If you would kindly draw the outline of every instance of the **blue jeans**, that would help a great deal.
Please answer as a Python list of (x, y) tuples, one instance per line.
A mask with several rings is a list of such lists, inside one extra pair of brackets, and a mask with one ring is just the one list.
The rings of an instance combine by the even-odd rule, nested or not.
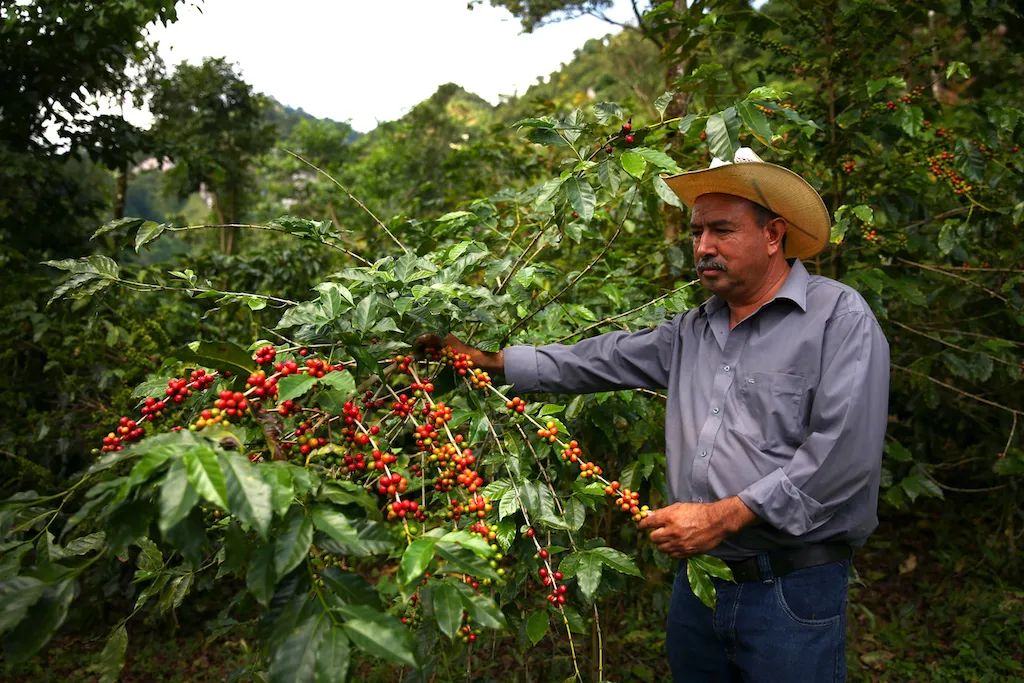
[[(715, 610), (707, 609), (691, 591), (686, 577), (685, 562), (677, 574), (668, 618), (666, 646), (674, 683), (760, 682), (781, 683), (796, 681), (800, 683), (841, 682), (846, 680), (845, 649), (845, 630), (849, 561), (844, 560), (798, 570), (781, 577), (735, 584), (715, 579), (717, 602)], [(766, 557), (759, 560), (763, 575), (769, 575)]]

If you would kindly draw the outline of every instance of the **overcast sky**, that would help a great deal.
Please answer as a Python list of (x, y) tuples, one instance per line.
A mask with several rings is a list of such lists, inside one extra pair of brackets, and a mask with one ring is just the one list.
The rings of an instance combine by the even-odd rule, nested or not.
[[(237, 65), (244, 79), (257, 90), (316, 116), (349, 121), (355, 129), (366, 133), (380, 121), (396, 120), (446, 82), (454, 82), (496, 105), (503, 95), (522, 94), (532, 83), (558, 69), (586, 40), (616, 31), (616, 27), (589, 16), (550, 25), (529, 34), (521, 33), (520, 24), (505, 10), (481, 5), (469, 11), (468, 0), (209, 0), (180, 4), (178, 21), (168, 26), (153, 26), (149, 34), (160, 43), (160, 53), (169, 66), (185, 61), (198, 64), (204, 57), (225, 57)], [(623, 22), (632, 16), (627, 0), (618, 0), (610, 16)]]

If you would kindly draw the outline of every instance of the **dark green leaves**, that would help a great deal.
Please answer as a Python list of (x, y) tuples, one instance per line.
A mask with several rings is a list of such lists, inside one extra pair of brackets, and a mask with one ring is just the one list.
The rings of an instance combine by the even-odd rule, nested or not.
[(734, 159), (735, 153), (740, 146), (739, 137), (741, 121), (735, 108), (731, 107), (723, 111), (709, 116), (707, 122), (705, 130), (707, 137), (707, 143), (713, 157), (730, 162)]
[(245, 377), (252, 371), (254, 365), (248, 352), (238, 345), (228, 342), (195, 341), (175, 351), (173, 355), (180, 360), (197, 364), (202, 366), (232, 371)]
[(436, 582), (431, 589), (432, 603), (435, 617), (441, 631), (450, 638), (454, 638), (462, 622), (463, 602), (460, 593), (450, 582)]
[(710, 608), (715, 608), (716, 595), (712, 577), (732, 581), (732, 573), (722, 560), (708, 555), (699, 555), (687, 559), (687, 576), (690, 587), (700, 601)]
[(108, 257), (101, 255), (93, 255), (78, 259), (67, 259), (56, 261), (48, 261), (44, 264), (68, 272), (68, 276), (55, 290), (48, 304), (64, 296), (69, 296), (76, 299), (89, 296), (114, 283), (119, 277), (120, 269), (117, 263)]
[(229, 511), (258, 532), (261, 537), (266, 537), (273, 513), (271, 486), (259, 476), (256, 466), (250, 463), (245, 456), (221, 453), (217, 458), (225, 477), (228, 507)]

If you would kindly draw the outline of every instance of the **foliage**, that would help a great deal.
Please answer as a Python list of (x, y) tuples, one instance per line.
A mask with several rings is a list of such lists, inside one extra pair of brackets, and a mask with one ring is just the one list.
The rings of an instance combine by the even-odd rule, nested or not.
[[(206, 59), (199, 67), (183, 63), (170, 75), (155, 82), (150, 108), (155, 119), (151, 133), (162, 153), (175, 163), (168, 177), (179, 196), (184, 197), (203, 188), (212, 196), (213, 208), (220, 225), (233, 225), (240, 221), (246, 201), (246, 194), (251, 188), (253, 159), (269, 149), (272, 143), (273, 127), (264, 118), (265, 98), (253, 92), (251, 88), (224, 59)], [(234, 231), (226, 227), (221, 233), (221, 251), (232, 253)]]

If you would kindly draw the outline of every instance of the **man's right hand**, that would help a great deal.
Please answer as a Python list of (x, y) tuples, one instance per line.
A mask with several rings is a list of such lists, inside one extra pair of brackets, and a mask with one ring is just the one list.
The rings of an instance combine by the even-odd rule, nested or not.
[(453, 334), (449, 333), (443, 340), (437, 335), (431, 334), (422, 335), (415, 341), (418, 348), (430, 347), (441, 348), (448, 346), (457, 352), (467, 354), (475, 366), (487, 372), (502, 373), (504, 369), (504, 360), (503, 351), (493, 352), (487, 352), (465, 344)]

